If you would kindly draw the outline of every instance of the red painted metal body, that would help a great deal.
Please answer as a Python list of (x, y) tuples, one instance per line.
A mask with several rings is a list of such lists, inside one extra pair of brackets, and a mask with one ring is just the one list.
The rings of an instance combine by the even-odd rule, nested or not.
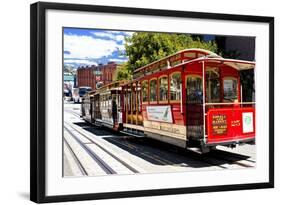
[[(207, 140), (207, 144), (222, 143), (226, 143), (238, 141), (243, 140), (253, 140), (255, 137), (255, 109), (252, 107), (235, 107), (231, 108), (210, 109), (207, 113), (207, 136), (208, 134)], [(252, 119), (246, 118), (243, 119), (243, 113), (248, 115), (246, 117), (252, 116)], [(246, 122), (250, 128), (246, 129)], [(246, 120), (249, 119), (249, 122)]]
[[(163, 132), (161, 138), (166, 137), (170, 137), (169, 134), (180, 134), (183, 128), (177, 128), (182, 125), (187, 131), (183, 132), (186, 136), (185, 140), (188, 142), (195, 139), (205, 146), (213, 146), (223, 144), (235, 144), (247, 141), (254, 141), (255, 135), (255, 111), (254, 104), (245, 106), (241, 104), (241, 89), (239, 69), (235, 68), (235, 63), (254, 65), (254, 62), (245, 62), (228, 59), (227, 61), (220, 57), (216, 56), (212, 59), (205, 56), (214, 55), (213, 53), (207, 53), (201, 50), (190, 49), (150, 64), (135, 71), (137, 81), (142, 82), (146, 81), (149, 82), (155, 78), (157, 81), (157, 92), (161, 86), (159, 79), (166, 75), (168, 79), (175, 73), (180, 73), (181, 77), (181, 100), (172, 101), (170, 97), (164, 102), (159, 99), (159, 91), (157, 94), (157, 99), (151, 103), (149, 100), (141, 103), (141, 110), (145, 128), (147, 124), (151, 124), (148, 135), (158, 134), (165, 130), (170, 132)], [(200, 103), (191, 104), (186, 101), (188, 88), (187, 84), (187, 80), (191, 75), (197, 78), (201, 78), (204, 85), (205, 101)], [(148, 119), (147, 109), (153, 107), (159, 109), (159, 106), (170, 106), (172, 120), (169, 122), (162, 122), (157, 119)], [(207, 77), (206, 73), (210, 70), (216, 70), (218, 73), (218, 83), (220, 87), (218, 98), (214, 100), (208, 98), (208, 88)], [(226, 79), (234, 79), (237, 83), (237, 98), (230, 104), (229, 99), (225, 99), (224, 90)], [(242, 117), (243, 113), (251, 113), (253, 117), (253, 132), (243, 132), (243, 121)], [(221, 133), (213, 131), (219, 126), (212, 123), (217, 115), (225, 116), (225, 131)], [(171, 66), (167, 69), (161, 69), (161, 64), (167, 60)], [(169, 79), (168, 84), (168, 93), (171, 94), (171, 83)], [(207, 104), (217, 103), (215, 107)], [(203, 78), (203, 72), (205, 76)], [(148, 98), (150, 97), (148, 92)]]
[(121, 127), (128, 131), (141, 131), (146, 136), (185, 148), (196, 147), (206, 151), (211, 147), (218, 145), (228, 145), (230, 146), (245, 142), (253, 142), (255, 138), (255, 109), (254, 102), (243, 102), (241, 96), (240, 71), (246, 69), (254, 69), (255, 64), (254, 62), (225, 59), (211, 52), (200, 49), (187, 49), (170, 56), (166, 57), (134, 71), (134, 80), (118, 85), (120, 89), (120, 99), (122, 118), (122, 123)]

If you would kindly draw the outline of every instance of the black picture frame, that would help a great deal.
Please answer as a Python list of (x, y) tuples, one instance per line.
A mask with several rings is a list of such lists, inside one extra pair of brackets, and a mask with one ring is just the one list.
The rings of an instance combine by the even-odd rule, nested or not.
[[(39, 2), (31, 5), (30, 10), (30, 67), (30, 144), (30, 199), (36, 203), (53, 202), (101, 199), (148, 196), (159, 195), (180, 194), (204, 192), (239, 190), (251, 189), (270, 188), (274, 188), (274, 18), (261, 16), (237, 15), (210, 13), (195, 12), (134, 8), (118, 7), (91, 5), (56, 3)], [(45, 56), (45, 42), (46, 32), (45, 28), (46, 22), (46, 11), (49, 9), (58, 10), (96, 12), (104, 12), (126, 14), (161, 16), (202, 19), (229, 20), (255, 22), (262, 22), (269, 25), (269, 104), (269, 182), (232, 185), (210, 186), (187, 188), (178, 188), (151, 190), (135, 191), (100, 193), (78, 194), (72, 195), (46, 196), (46, 168), (45, 164), (46, 152), (46, 129), (45, 125), (46, 107), (46, 94), (45, 96), (46, 81), (45, 77), (46, 71), (45, 65), (46, 61)]]

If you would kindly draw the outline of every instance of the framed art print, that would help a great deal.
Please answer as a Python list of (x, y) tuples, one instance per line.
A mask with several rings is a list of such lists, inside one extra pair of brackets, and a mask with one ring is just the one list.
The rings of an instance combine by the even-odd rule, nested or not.
[(31, 5), (31, 34), (30, 38), (31, 52), (31, 140), (30, 199), (36, 203), (161, 195), (265, 188), (274, 188), (274, 17), (268, 17), (165, 10), (40, 2)]

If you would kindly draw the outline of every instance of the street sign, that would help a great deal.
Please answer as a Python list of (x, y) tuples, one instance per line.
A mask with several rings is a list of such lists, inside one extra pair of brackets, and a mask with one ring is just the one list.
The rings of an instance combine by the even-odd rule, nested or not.
[(101, 80), (101, 76), (97, 76), (96, 74), (95, 79), (96, 81), (100, 81)]
[(94, 70), (94, 75), (102, 75), (102, 72), (99, 70)]

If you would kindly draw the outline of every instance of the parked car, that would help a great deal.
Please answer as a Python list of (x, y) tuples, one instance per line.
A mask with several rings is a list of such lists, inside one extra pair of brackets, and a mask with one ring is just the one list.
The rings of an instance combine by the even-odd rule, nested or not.
[(69, 101), (73, 100), (72, 99), (72, 94), (71, 90), (67, 89), (64, 89), (64, 100)]

